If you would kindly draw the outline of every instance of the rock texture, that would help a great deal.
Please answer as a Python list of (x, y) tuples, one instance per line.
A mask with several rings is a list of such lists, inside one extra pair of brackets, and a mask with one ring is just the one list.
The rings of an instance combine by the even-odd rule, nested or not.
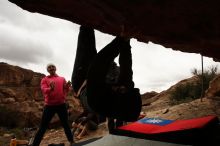
[[(209, 98), (205, 97), (201, 98), (203, 99), (197, 99), (190, 102), (183, 103), (176, 105), (172, 105), (171, 102), (172, 102), (170, 97), (171, 97), (172, 92), (180, 86), (184, 85), (185, 84), (193, 84), (199, 80), (198, 76), (193, 76), (193, 77), (186, 79), (183, 80), (170, 87), (170, 88), (150, 98), (151, 99), (147, 102), (151, 102), (152, 103), (147, 106), (143, 107), (144, 108), (142, 110), (146, 113), (147, 117), (158, 117), (176, 120), (177, 119), (188, 119), (192, 118), (205, 116), (210, 115), (217, 115), (220, 119), (220, 109), (219, 111), (220, 104), (220, 100), (219, 96), (216, 100), (216, 95), (212, 95), (210, 94)], [(220, 87), (220, 82), (218, 82), (219, 76), (215, 78), (212, 81), (210, 86), (211, 87), (215, 90), (210, 91), (210, 87), (205, 93), (208, 94), (208, 92), (212, 92), (212, 93), (217, 90), (219, 91), (220, 90), (214, 87)], [(219, 101), (218, 103), (215, 101)]]
[[(34, 72), (17, 66), (13, 66), (5, 63), (0, 63), (0, 108), (4, 107), (11, 113), (15, 113), (16, 121), (17, 126), (27, 127), (32, 126), (38, 126), (40, 121), (43, 108), (43, 97), (40, 88), (40, 81), (44, 76), (43, 74)], [(167, 90), (160, 92), (162, 93), (150, 92), (146, 93), (142, 95), (143, 107), (143, 111), (147, 113), (148, 116), (157, 116), (166, 117), (174, 119), (184, 119), (190, 118), (196, 116), (200, 116), (210, 114), (217, 114), (220, 118), (220, 109), (219, 111), (220, 103), (220, 76), (217, 76), (211, 83), (208, 90), (206, 91), (204, 101), (202, 102), (197, 101), (189, 103), (184, 103), (180, 106), (177, 105), (173, 107), (170, 104), (170, 98), (171, 94), (177, 87), (188, 83), (192, 84), (198, 81), (200, 79), (195, 76), (194, 77), (187, 79), (181, 81), (171, 87)], [(74, 119), (82, 110), (82, 107), (77, 107), (70, 101), (72, 97), (68, 97), (70, 105), (70, 110), (72, 114), (70, 119)], [(57, 125), (59, 121), (57, 117), (53, 119), (52, 123)], [(199, 112), (203, 109), (203, 112)], [(182, 112), (182, 114), (179, 113)]]
[(44, 75), (40, 73), (36, 73), (30, 70), (24, 69), (20, 67), (16, 66), (14, 66), (4, 63), (0, 62), (0, 71), (1, 69), (0, 76), (0, 106), (6, 111), (10, 113), (15, 115), (13, 120), (16, 120), (16, 125), (14, 126), (32, 126), (38, 124), (39, 120), (40, 120), (43, 102), (43, 97), (40, 88), (40, 81), (41, 79)]
[(209, 98), (216, 97), (220, 97), (220, 75), (219, 75), (215, 77), (210, 83), (209, 87), (205, 93), (205, 97)]
[[(7, 118), (9, 126), (23, 127), (27, 127), (38, 126), (41, 119), (44, 104), (43, 100), (43, 96), (40, 87), (40, 80), (46, 75), (39, 73), (16, 66), (10, 65), (6, 63), (0, 62), (0, 126), (1, 124), (1, 119)], [(79, 113), (81, 109), (80, 107), (73, 109), (73, 105), (70, 105), (70, 109), (72, 114), (71, 119), (75, 118)], [(54, 117), (52, 121), (52, 126), (60, 125), (58, 117)], [(72, 97), (70, 96), (66, 99), (72, 104), (70, 101)], [(5, 117), (1, 117), (4, 115)]]
[(203, 1), (196, 0), (192, 1), (188, 0), (145, 0), (119, 0), (115, 1), (111, 0), (56, 0), (8, 0), (11, 2), (16, 4), (22, 8), (31, 12), (35, 12), (68, 20), (77, 24), (90, 26), (105, 33), (108, 33), (113, 35), (117, 35), (121, 34), (125, 36), (135, 38), (140, 41), (148, 43), (150, 41), (154, 43), (159, 44), (172, 49), (186, 52), (197, 53), (210, 57), (220, 59), (220, 53), (217, 52), (220, 47), (220, 11), (219, 7), (220, 3), (219, 0), (201, 0)]
[(206, 91), (205, 93), (205, 97), (210, 99), (213, 106), (213, 108), (216, 114), (219, 115), (220, 115), (220, 107), (219, 109), (220, 105), (220, 75), (219, 75), (213, 79), (210, 83), (209, 87)]
[(161, 92), (158, 94), (152, 97), (149, 102), (151, 102), (150, 106), (147, 106), (143, 108), (144, 111), (149, 112), (153, 111), (162, 110), (168, 108), (172, 106), (170, 103), (171, 103), (171, 96), (172, 92), (176, 90), (179, 87), (186, 84), (192, 84), (198, 81), (199, 79), (198, 77), (194, 76), (193, 77), (186, 79), (182, 80), (169, 88), (169, 89), (166, 90)]

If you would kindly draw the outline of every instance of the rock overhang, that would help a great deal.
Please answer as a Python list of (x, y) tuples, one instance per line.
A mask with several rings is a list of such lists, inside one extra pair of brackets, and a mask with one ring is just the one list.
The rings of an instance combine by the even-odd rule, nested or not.
[(178, 50), (183, 52), (196, 53), (202, 54), (204, 56), (220, 59), (220, 55), (219, 51), (220, 45), (220, 11), (219, 7), (220, 1), (216, 0), (193, 0), (195, 1), (187, 0), (134, 0), (136, 1), (128, 0), (61, 0), (8, 0), (13, 3), (14, 3), (25, 10), (63, 19), (82, 25), (86, 25), (94, 28), (104, 33), (115, 35), (120, 35), (122, 32), (124, 36), (135, 38), (139, 41), (147, 43), (150, 41), (154, 43), (162, 45), (167, 48), (171, 48), (174, 50)]

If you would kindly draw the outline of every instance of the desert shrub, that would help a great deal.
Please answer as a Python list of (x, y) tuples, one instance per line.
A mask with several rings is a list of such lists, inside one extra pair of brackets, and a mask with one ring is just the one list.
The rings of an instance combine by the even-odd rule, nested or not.
[(19, 118), (18, 112), (13, 111), (4, 106), (0, 106), (0, 125), (3, 127), (14, 128), (18, 126), (17, 122), (17, 118), (18, 120)]
[(193, 101), (191, 100), (197, 99), (203, 96), (203, 92), (209, 87), (209, 83), (217, 74), (218, 69), (217, 66), (211, 66), (208, 70), (204, 70), (203, 74), (202, 75), (202, 71), (200, 71), (194, 68), (191, 73), (195, 76), (198, 76), (199, 78), (199, 80), (197, 82), (193, 83), (187, 83), (183, 85), (178, 86), (172, 93), (171, 96), (172, 101), (171, 104), (178, 104), (184, 102)]
[(171, 96), (172, 101), (171, 104), (177, 104), (185, 102), (187, 102), (191, 101), (200, 97), (202, 89), (200, 84), (199, 83), (198, 81), (197, 83), (193, 84), (187, 83), (183, 85), (178, 86), (172, 93)]

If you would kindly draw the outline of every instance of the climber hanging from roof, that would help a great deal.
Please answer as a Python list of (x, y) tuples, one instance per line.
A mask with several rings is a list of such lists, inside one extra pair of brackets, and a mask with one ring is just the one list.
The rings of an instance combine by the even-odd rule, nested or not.
[(86, 78), (89, 66), (90, 66), (91, 62), (97, 54), (95, 43), (95, 37), (94, 30), (91, 28), (86, 27), (81, 25), (80, 30), (78, 37), (78, 41), (76, 54), (74, 66), (72, 74), (72, 78), (73, 88), (75, 96), (79, 90)]
[[(137, 120), (141, 110), (141, 99), (139, 89), (134, 88), (134, 83), (132, 80), (133, 73), (132, 68), (132, 60), (130, 43), (130, 39), (126, 39), (122, 37), (117, 37), (106, 46), (100, 51), (96, 55), (94, 30), (81, 25), (80, 29), (78, 41), (78, 45), (75, 63), (72, 78), (73, 87), (76, 95), (80, 99), (83, 106), (89, 110), (97, 113), (104, 116), (116, 119), (123, 121), (135, 121)], [(113, 67), (115, 65), (114, 60), (119, 54), (120, 73), (114, 77), (116, 80), (115, 82), (111, 82), (109, 76), (110, 72), (114, 72)]]

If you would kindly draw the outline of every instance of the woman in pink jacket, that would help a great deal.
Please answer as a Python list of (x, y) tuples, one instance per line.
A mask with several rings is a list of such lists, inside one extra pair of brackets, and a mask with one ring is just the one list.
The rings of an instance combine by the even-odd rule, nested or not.
[(47, 70), (49, 74), (49, 75), (44, 77), (41, 81), (41, 89), (44, 96), (44, 102), (45, 104), (41, 122), (39, 129), (36, 134), (32, 145), (35, 146), (39, 146), (43, 136), (51, 120), (56, 113), (57, 113), (61, 122), (68, 140), (70, 143), (70, 145), (72, 145), (74, 141), (73, 139), (73, 135), (70, 128), (68, 124), (68, 116), (67, 109), (65, 101), (65, 97), (68, 92), (71, 85), (71, 83), (66, 81), (64, 77), (61, 77), (56, 74), (56, 66), (53, 64), (48, 64), (47, 66)]

